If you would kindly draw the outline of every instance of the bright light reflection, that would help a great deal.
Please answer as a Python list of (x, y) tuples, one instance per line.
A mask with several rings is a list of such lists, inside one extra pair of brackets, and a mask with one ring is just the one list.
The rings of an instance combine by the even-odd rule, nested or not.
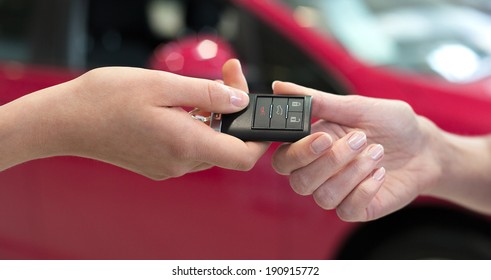
[(311, 7), (302, 6), (298, 6), (294, 11), (293, 15), (298, 24), (303, 27), (310, 28), (315, 27), (318, 25), (319, 17), (318, 11)]
[(184, 58), (181, 53), (176, 52), (172, 52), (165, 58), (165, 62), (167, 66), (169, 71), (177, 72), (178, 71), (182, 69), (184, 64)]
[(447, 44), (436, 49), (428, 55), (427, 60), (432, 69), (440, 74), (448, 80), (454, 82), (464, 82), (473, 78), (479, 68), (480, 60), (478, 55), (471, 49), (463, 45), (457, 44)]
[(205, 60), (210, 59), (216, 57), (218, 50), (218, 46), (215, 42), (206, 39), (200, 42), (197, 47), (197, 53), (199, 57), (199, 59)]

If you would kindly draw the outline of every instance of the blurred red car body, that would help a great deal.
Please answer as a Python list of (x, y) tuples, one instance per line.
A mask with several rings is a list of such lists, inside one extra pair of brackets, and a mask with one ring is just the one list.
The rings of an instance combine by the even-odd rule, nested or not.
[[(396, 250), (411, 240), (424, 240), (424, 234), (405, 235), (414, 230), (428, 229), (428, 225), (440, 225), (449, 236), (456, 237), (444, 246), (462, 245), (464, 238), (455, 233), (468, 223), (469, 231), (478, 236), (487, 236), (489, 224), (478, 216), (434, 200), (420, 200), (406, 210), (372, 223), (346, 223), (339, 220), (334, 212), (321, 210), (311, 198), (296, 195), (289, 186), (288, 178), (275, 174), (270, 165), (271, 148), (250, 172), (238, 172), (215, 168), (158, 183), (108, 164), (82, 158), (62, 157), (32, 161), (0, 173), (0, 258), (5, 259), (315, 259), (350, 258), (395, 258), (414, 257), (409, 254), (371, 254), (363, 247), (353, 248), (357, 244), (376, 247), (379, 253), (383, 246)], [(404, 100), (413, 106), (416, 112), (426, 116), (446, 130), (463, 134), (481, 134), (491, 132), (491, 79), (487, 78), (469, 83), (456, 84), (430, 77), (382, 67), (371, 67), (356, 59), (335, 40), (298, 24), (287, 7), (275, 1), (235, 0), (236, 5), (261, 19), (267, 25), (287, 38), (337, 80), (347, 92), (369, 96)], [(0, 102), (3, 104), (39, 89), (69, 80), (81, 73), (52, 68), (6, 62), (0, 65)], [(190, 70), (202, 68), (203, 62), (191, 60), (178, 73), (186, 75), (206, 76)], [(473, 255), (474, 246), (455, 249), (474, 258), (489, 257), (491, 252), (487, 251), (482, 255)], [(483, 238), (486, 245), (490, 238)], [(479, 223), (470, 223), (475, 218)], [(433, 257), (443, 257), (437, 253)]]

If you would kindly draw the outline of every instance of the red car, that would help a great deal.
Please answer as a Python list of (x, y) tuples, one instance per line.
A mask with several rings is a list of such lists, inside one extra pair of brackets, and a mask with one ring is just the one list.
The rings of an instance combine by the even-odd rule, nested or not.
[[(342, 94), (355, 94), (406, 100), (420, 114), (427, 116), (444, 129), (461, 134), (491, 133), (491, 84), (489, 63), (491, 47), (485, 34), (491, 32), (491, 17), (483, 0), (481, 6), (472, 6), (465, 1), (362, 1), (341, 0), (323, 1), (291, 0), (179, 1), (175, 0), (145, 1), (105, 1), (0, 0), (0, 105), (30, 92), (71, 79), (87, 69), (107, 65), (150, 66), (182, 74), (217, 79), (221, 64), (227, 57), (238, 56), (244, 64), (252, 92), (269, 92), (272, 80), (291, 81), (322, 90)], [(276, 174), (270, 166), (272, 148), (250, 172), (237, 172), (217, 168), (160, 182), (156, 182), (108, 164), (82, 158), (62, 157), (31, 161), (0, 173), (0, 259), (335, 259), (467, 258), (480, 259), (491, 258), (491, 231), (489, 219), (440, 201), (421, 198), (405, 209), (376, 221), (365, 223), (344, 223), (333, 212), (320, 209), (310, 197), (297, 196), (290, 188), (287, 178)], [(206, 55), (197, 56), (204, 43)]]

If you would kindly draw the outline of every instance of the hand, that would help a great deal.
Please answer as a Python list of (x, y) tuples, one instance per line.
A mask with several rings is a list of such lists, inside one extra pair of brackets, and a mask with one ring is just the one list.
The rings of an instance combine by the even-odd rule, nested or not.
[(319, 206), (325, 209), (336, 209), (338, 216), (345, 221), (364, 221), (376, 219), (403, 207), (424, 191), (442, 172), (431, 142), (438, 137), (439, 133), (430, 133), (437, 129), (430, 121), (416, 115), (408, 104), (400, 101), (386, 100), (356, 96), (338, 96), (283, 82), (275, 82), (274, 87), (274, 94), (304, 94), (313, 96), (312, 116), (321, 119), (312, 126), (313, 134), (295, 143), (280, 146), (273, 156), (273, 166), (278, 173), (290, 176), (290, 182), (293, 189), (301, 195), (312, 195)]
[(28, 143), (31, 154), (18, 161), (57, 155), (72, 155), (96, 159), (122, 167), (157, 180), (180, 176), (186, 173), (205, 169), (215, 166), (239, 170), (250, 170), (269, 145), (262, 143), (244, 142), (228, 135), (216, 132), (205, 124), (194, 119), (182, 107), (197, 107), (205, 111), (221, 113), (229, 113), (241, 110), (248, 104), (247, 85), (237, 60), (231, 60), (223, 66), (223, 77), (224, 83), (180, 76), (165, 72), (123, 67), (101, 68), (93, 70), (70, 82), (32, 94), (1, 109), (14, 110), (20, 107), (32, 109), (23, 121), (24, 126), (34, 140)]

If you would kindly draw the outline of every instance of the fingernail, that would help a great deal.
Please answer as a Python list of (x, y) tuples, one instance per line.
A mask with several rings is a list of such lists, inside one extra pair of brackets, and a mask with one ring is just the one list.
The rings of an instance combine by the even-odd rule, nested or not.
[(244, 92), (237, 90), (231, 90), (230, 93), (230, 103), (235, 106), (238, 107), (243, 108), (247, 106), (249, 102), (249, 98), (247, 94)]
[(311, 147), (312, 151), (316, 154), (319, 154), (323, 152), (329, 148), (332, 144), (332, 140), (330, 136), (327, 134), (325, 134), (318, 137), (318, 138), (311, 143)]
[(384, 149), (382, 145), (378, 144), (370, 147), (368, 151), (368, 155), (374, 160), (378, 160), (382, 157), (384, 153)]
[(276, 80), (272, 82), (272, 88), (274, 91), (275, 85), (275, 84), (279, 82), (279, 81)]
[(382, 168), (377, 169), (373, 174), (372, 176), (375, 180), (380, 181), (384, 179), (386, 171), (384, 167), (380, 167)]
[(349, 145), (351, 149), (356, 150), (360, 149), (366, 142), (366, 136), (363, 132), (357, 131), (359, 132), (355, 132), (348, 140), (348, 145)]

